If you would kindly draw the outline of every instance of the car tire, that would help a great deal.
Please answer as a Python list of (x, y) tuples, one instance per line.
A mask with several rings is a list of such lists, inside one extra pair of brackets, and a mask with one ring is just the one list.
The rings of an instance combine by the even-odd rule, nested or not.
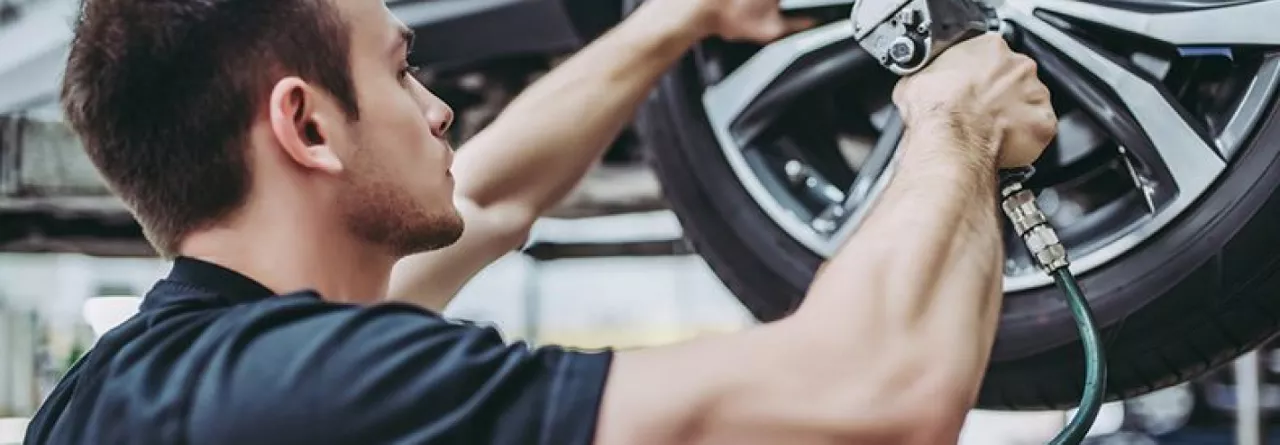
[[(1280, 331), (1280, 183), (1280, 105), (1273, 102), (1247, 142), (1212, 188), (1173, 223), (1120, 257), (1079, 277), (1102, 327), (1109, 364), (1108, 396), (1112, 400), (1136, 396), (1192, 379), (1263, 343)], [(797, 308), (822, 258), (786, 234), (759, 207), (735, 175), (718, 144), (699, 101), (699, 86), (694, 59), (689, 55), (664, 78), (638, 114), (639, 129), (669, 201), (692, 244), (718, 276), (756, 318), (765, 322), (783, 318)], [(993, 357), (978, 398), (978, 407), (994, 409), (1062, 409), (1077, 405), (1082, 389), (1084, 365), (1080, 343), (1073, 340), (1075, 325), (1058, 291), (1050, 286), (1007, 294)]]

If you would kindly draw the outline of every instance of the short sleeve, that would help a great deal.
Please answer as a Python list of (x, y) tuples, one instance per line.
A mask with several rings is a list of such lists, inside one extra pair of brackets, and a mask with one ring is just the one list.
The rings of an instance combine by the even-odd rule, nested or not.
[(192, 444), (401, 444), (526, 444), (587, 445), (592, 442), (606, 377), (612, 356), (611, 351), (586, 352), (554, 347), (532, 348), (524, 343), (507, 344), (495, 329), (450, 321), (412, 306), (393, 304), (362, 308), (297, 302), (255, 308), (250, 313), (226, 316), (227, 323), (214, 324), (220, 340), (194, 384), (193, 400), (186, 420)]

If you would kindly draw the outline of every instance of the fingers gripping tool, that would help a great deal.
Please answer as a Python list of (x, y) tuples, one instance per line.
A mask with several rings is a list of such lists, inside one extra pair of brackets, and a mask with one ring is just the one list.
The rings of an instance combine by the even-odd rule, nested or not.
[[(1012, 30), (998, 16), (996, 10), (980, 0), (863, 0), (855, 3), (851, 13), (855, 37), (860, 46), (890, 71), (901, 76), (909, 76), (924, 68), (944, 51), (965, 40), (990, 32), (998, 32), (1008, 37)], [(1020, 237), (1027, 243), (1038, 266), (1048, 273), (1069, 266), (1065, 251), (1052, 228), (1046, 224), (1048, 219), (1038, 207), (1033, 193), (1022, 185), (1035, 171), (1031, 166), (1012, 169), (1004, 169), (999, 172), (1002, 207)]]
[[(900, 76), (909, 76), (921, 70), (947, 49), (966, 40), (986, 33), (997, 32), (1010, 39), (1013, 29), (998, 17), (997, 10), (980, 0), (857, 0), (850, 13), (854, 36), (860, 46), (888, 70)], [(1022, 185), (1035, 171), (1028, 167), (1001, 170), (999, 174), (1001, 207), (1038, 267), (1051, 276), (1064, 294), (1081, 336), (1086, 361), (1085, 390), (1076, 414), (1050, 444), (1078, 444), (1084, 439), (1105, 397), (1106, 366), (1100, 339), (1091, 311), (1081, 289), (1069, 270), (1066, 251), (1045, 215), (1038, 206), (1033, 192)]]

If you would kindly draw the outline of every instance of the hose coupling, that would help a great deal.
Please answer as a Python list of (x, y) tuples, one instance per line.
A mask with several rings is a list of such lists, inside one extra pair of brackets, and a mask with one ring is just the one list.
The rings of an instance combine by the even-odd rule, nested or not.
[(1061, 243), (1054, 229), (1048, 223), (1047, 217), (1041, 210), (1032, 191), (1024, 188), (1020, 182), (1011, 182), (1001, 187), (1001, 208), (1012, 224), (1014, 229), (1039, 267), (1048, 274), (1069, 265), (1065, 248)]

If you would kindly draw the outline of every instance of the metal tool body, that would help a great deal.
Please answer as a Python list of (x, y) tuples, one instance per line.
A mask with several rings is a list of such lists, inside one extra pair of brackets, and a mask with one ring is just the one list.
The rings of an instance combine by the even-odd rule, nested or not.
[(925, 67), (940, 54), (955, 44), (986, 32), (1000, 30), (1001, 24), (994, 9), (977, 0), (862, 0), (855, 3), (851, 13), (855, 40), (886, 68), (899, 75), (909, 75)]

